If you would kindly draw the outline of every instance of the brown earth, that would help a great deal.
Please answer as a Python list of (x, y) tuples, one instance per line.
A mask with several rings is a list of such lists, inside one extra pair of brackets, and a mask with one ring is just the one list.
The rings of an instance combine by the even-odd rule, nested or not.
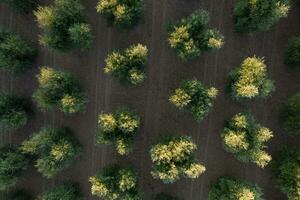
[[(114, 163), (132, 164), (137, 168), (140, 175), (140, 186), (146, 200), (153, 199), (154, 194), (162, 191), (179, 196), (187, 200), (206, 200), (210, 183), (220, 176), (225, 175), (231, 175), (254, 182), (263, 188), (266, 200), (282, 200), (286, 199), (275, 186), (271, 176), (270, 166), (262, 170), (252, 164), (245, 164), (238, 161), (230, 154), (225, 152), (221, 146), (220, 135), (224, 125), (224, 121), (239, 111), (250, 110), (261, 124), (268, 127), (274, 131), (275, 137), (269, 144), (269, 150), (273, 155), (285, 145), (300, 146), (299, 138), (288, 137), (278, 121), (278, 107), (291, 95), (298, 91), (300, 87), (300, 72), (290, 70), (283, 63), (283, 55), (289, 38), (300, 33), (299, 19), (300, 15), (300, 9), (293, 8), (288, 18), (282, 20), (268, 31), (250, 36), (242, 36), (234, 32), (232, 18), (233, 0), (145, 0), (145, 9), (144, 16), (139, 25), (127, 33), (121, 33), (113, 28), (107, 26), (106, 21), (94, 11), (97, 0), (85, 0), (83, 4), (87, 7), (89, 19), (94, 30), (95, 40), (91, 49), (85, 52), (74, 52), (65, 54), (53, 53), (38, 45), (38, 35), (40, 31), (32, 15), (21, 15), (13, 12), (4, 5), (0, 5), (0, 25), (15, 31), (23, 35), (37, 45), (39, 49), (39, 55), (33, 69), (24, 75), (14, 78), (3, 72), (0, 73), (1, 89), (7, 91), (13, 91), (23, 95), (30, 96), (37, 86), (35, 75), (38, 71), (38, 67), (46, 65), (71, 71), (79, 80), (88, 95), (89, 99), (86, 112), (70, 117), (56, 111), (42, 113), (37, 110), (35, 116), (26, 127), (14, 132), (0, 134), (1, 144), (18, 144), (43, 125), (64, 126), (70, 127), (83, 146), (83, 155), (70, 167), (51, 180), (45, 180), (32, 166), (19, 181), (18, 187), (27, 189), (35, 195), (41, 194), (49, 188), (63, 181), (74, 181), (80, 183), (85, 200), (98, 199), (91, 196), (88, 177), (94, 174), (104, 166)], [(194, 181), (184, 179), (172, 185), (164, 185), (150, 176), (151, 164), (148, 151), (151, 145), (157, 141), (161, 135), (169, 132), (192, 136), (199, 147), (196, 156), (207, 167), (207, 172), (198, 179)], [(211, 13), (211, 26), (219, 29), (224, 34), (226, 43), (221, 50), (206, 54), (195, 60), (186, 62), (181, 61), (168, 46), (166, 40), (166, 25), (172, 20), (178, 19), (189, 14), (196, 9), (205, 9)], [(276, 91), (270, 99), (243, 103), (235, 103), (225, 92), (227, 77), (228, 72), (245, 58), (254, 55), (265, 57), (271, 78), (276, 81)], [(100, 111), (112, 111), (120, 106), (128, 106), (134, 108), (141, 115), (143, 122), (142, 126), (139, 130), (134, 151), (130, 156), (121, 159), (112, 147), (95, 146), (96, 117)], [(147, 68), (147, 79), (142, 86), (134, 87), (124, 87), (116, 80), (103, 74), (104, 59), (108, 53), (115, 49), (121, 49), (138, 42), (147, 45), (151, 51)], [(209, 115), (200, 123), (193, 120), (191, 115), (177, 111), (168, 101), (168, 97), (183, 79), (197, 77), (205, 84), (219, 88), (220, 93)], [(53, 2), (41, 0), (42, 4)]]

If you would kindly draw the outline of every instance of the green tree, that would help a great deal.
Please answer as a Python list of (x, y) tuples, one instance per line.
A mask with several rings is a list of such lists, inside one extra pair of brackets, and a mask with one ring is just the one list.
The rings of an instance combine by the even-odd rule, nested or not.
[(40, 43), (45, 46), (53, 50), (64, 51), (72, 50), (76, 48), (83, 49), (90, 47), (91, 41), (93, 37), (91, 31), (90, 25), (86, 22), (86, 18), (84, 14), (84, 8), (81, 4), (80, 0), (55, 0), (53, 5), (40, 7), (34, 13), (37, 19), (39, 26), (43, 29), (44, 33), (40, 37)]
[(101, 113), (98, 118), (98, 131), (96, 135), (96, 140), (97, 144), (113, 144), (117, 150), (120, 155), (128, 155), (132, 150), (134, 137), (138, 128), (140, 124), (140, 119), (138, 115), (134, 112), (126, 108), (123, 108), (116, 111), (116, 113)]
[(226, 151), (233, 153), (235, 157), (239, 160), (243, 162), (252, 162), (258, 165), (259, 167), (264, 168), (272, 159), (270, 155), (263, 150), (266, 146), (265, 142), (267, 142), (273, 137), (273, 133), (268, 128), (264, 127), (257, 123), (253, 117), (250, 113), (238, 113), (229, 121), (225, 127), (221, 136), (222, 137), (223, 145)]
[(7, 195), (7, 197), (8, 195), (7, 200), (33, 200), (32, 196), (30, 194), (23, 190), (19, 190), (11, 192)]
[(240, 66), (232, 70), (229, 75), (229, 85), (231, 94), (234, 99), (238, 100), (258, 98), (265, 98), (269, 96), (275, 89), (274, 82), (268, 78), (267, 67), (264, 62), (263, 58), (259, 58), (255, 57), (249, 57), (244, 60)]
[(110, 74), (119, 79), (123, 82), (129, 84), (136, 85), (140, 84), (144, 81), (145, 77), (144, 68), (146, 64), (147, 59), (148, 51), (147, 47), (140, 44), (136, 44), (138, 45), (133, 45), (121, 52), (113, 52), (109, 54), (105, 61), (106, 62), (106, 66), (104, 68), (104, 73), (106, 74)]
[(299, 36), (292, 38), (290, 41), (286, 52), (285, 59), (286, 64), (293, 67), (299, 67), (300, 65), (300, 34)]
[(189, 16), (178, 21), (173, 25), (169, 28), (168, 35), (168, 39), (170, 47), (175, 50), (177, 54), (180, 58), (185, 59), (194, 58), (199, 56), (205, 51), (216, 49), (220, 49), (224, 43), (224, 37), (220, 34), (218, 30), (208, 28), (209, 16), (209, 12), (202, 10), (198, 10), (193, 13)]
[(20, 97), (12, 93), (8, 93), (0, 92), (0, 128), (6, 130), (13, 130), (21, 127), (27, 124), (28, 120), (30, 117), (32, 113), (30, 102), (26, 98)]
[(288, 0), (238, 0), (235, 6), (234, 11), (234, 19), (235, 27), (238, 32), (246, 33), (250, 33), (267, 30), (281, 18), (287, 17), (290, 7)]
[(298, 93), (291, 97), (290, 97), (281, 110), (280, 118), (284, 127), (288, 132), (292, 134), (299, 135), (300, 133), (300, 93)]
[(8, 4), (11, 8), (19, 12), (23, 12), (28, 13), (35, 9), (36, 8), (38, 4), (38, 0), (0, 0), (0, 3), (4, 3)]
[(0, 149), (0, 190), (4, 190), (15, 185), (17, 183), (19, 176), (21, 176), (23, 172), (27, 167), (29, 162), (25, 155), (21, 154), (17, 149), (10, 147), (6, 146), (2, 146)]
[(39, 132), (35, 134), (29, 139), (23, 142), (20, 148), (24, 154), (33, 156), (35, 159), (35, 167), (37, 167), (38, 171), (48, 178), (52, 178), (53, 177), (62, 170), (66, 168), (80, 155), (81, 151), (81, 147), (75, 139), (67, 129), (59, 128), (42, 128)]
[(193, 155), (197, 148), (196, 144), (188, 137), (180, 136), (182, 137), (170, 137), (155, 145), (150, 149), (150, 153), (151, 159), (153, 163), (153, 169), (151, 173), (154, 179), (160, 179), (164, 183), (173, 183), (180, 179), (181, 175), (187, 178), (195, 179), (198, 178), (201, 174), (205, 172), (205, 167), (197, 162)]
[(95, 176), (90, 177), (91, 189), (92, 194), (101, 198), (108, 200), (138, 200), (142, 199), (138, 187), (138, 175), (135, 169), (130, 167), (122, 168), (119, 166), (114, 166), (105, 168), (99, 173)]
[(300, 198), (300, 153), (299, 149), (295, 149), (291, 148), (292, 149), (285, 149), (281, 152), (279, 157), (277, 158), (273, 164), (273, 168), (274, 176), (279, 187), (283, 193), (287, 195), (288, 199), (289, 200), (299, 200)]
[(233, 177), (222, 177), (217, 180), (217, 181), (212, 184), (211, 184), (209, 192), (208, 200), (259, 200), (263, 200), (262, 195), (263, 197), (263, 194), (261, 188), (256, 185), (238, 179)]
[(1, 69), (5, 70), (14, 75), (19, 74), (25, 71), (32, 66), (34, 60), (37, 54), (37, 50), (30, 45), (28, 41), (25, 40), (18, 35), (10, 31), (0, 28), (0, 69)]
[(155, 198), (155, 200), (180, 200), (178, 198), (168, 195), (164, 193), (159, 193), (161, 194), (157, 194)]
[(125, 0), (99, 0), (99, 1), (96, 8), (98, 13), (102, 15), (107, 19), (109, 23), (121, 29), (127, 29), (135, 25), (138, 21), (142, 13), (143, 7), (143, 0), (129, 0), (131, 1)]
[(36, 199), (39, 200), (81, 200), (83, 199), (80, 192), (79, 187), (73, 184), (66, 183), (54, 187), (52, 188), (42, 195), (41, 195)]
[(202, 120), (208, 113), (210, 109), (213, 105), (213, 101), (216, 97), (218, 93), (217, 89), (213, 87), (209, 88), (206, 88), (202, 83), (195, 79), (191, 80), (184, 80), (181, 84), (179, 88), (175, 90), (174, 95), (170, 96), (169, 101), (176, 107), (181, 110), (186, 110), (192, 113), (193, 116), (198, 120)]
[(61, 111), (67, 114), (73, 114), (81, 111), (85, 109), (86, 98), (79, 85), (73, 76), (69, 73), (58, 70), (48, 67), (42, 67), (39, 74), (37, 76), (39, 87), (34, 93), (33, 96), (34, 99), (38, 105), (42, 110), (47, 110), (52, 109), (55, 107), (59, 108)]

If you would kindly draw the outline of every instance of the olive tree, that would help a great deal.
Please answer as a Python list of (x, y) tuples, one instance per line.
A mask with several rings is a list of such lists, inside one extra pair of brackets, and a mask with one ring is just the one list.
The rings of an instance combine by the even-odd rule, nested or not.
[(120, 155), (128, 155), (132, 150), (134, 137), (138, 128), (140, 124), (140, 119), (138, 115), (133, 111), (126, 108), (122, 108), (113, 113), (101, 113), (98, 117), (98, 131), (96, 135), (96, 140), (97, 144), (113, 144), (117, 150)]
[(67, 183), (63, 183), (65, 184), (61, 184), (50, 189), (46, 192), (38, 197), (37, 200), (81, 200), (83, 199), (78, 186), (73, 184)]
[(143, 0), (130, 0), (132, 1), (124, 0), (99, 0), (96, 8), (98, 13), (99, 13), (105, 17), (109, 23), (110, 24), (115, 26), (120, 29), (127, 29), (135, 25), (138, 21), (142, 13), (144, 2), (143, 4)]
[(202, 83), (195, 79), (191, 80), (185, 80), (181, 83), (180, 87), (176, 89), (174, 93), (170, 96), (169, 101), (176, 107), (181, 110), (186, 110), (192, 113), (192, 114), (197, 120), (201, 120), (206, 116), (213, 105), (213, 101), (216, 97), (218, 93), (218, 91), (215, 87), (208, 88), (202, 84)]
[(300, 35), (293, 38), (289, 41), (289, 44), (286, 52), (285, 59), (285, 63), (289, 65), (289, 66), (296, 67), (300, 68)]
[(265, 63), (263, 58), (259, 58), (255, 57), (249, 57), (244, 60), (241, 65), (231, 71), (229, 75), (229, 87), (232, 97), (237, 100), (241, 100), (257, 98), (265, 98), (269, 96), (275, 89), (274, 82), (268, 78), (267, 67)]
[(168, 35), (168, 39), (170, 47), (175, 50), (178, 56), (183, 59), (186, 59), (198, 57), (205, 51), (216, 49), (220, 49), (224, 43), (224, 37), (220, 34), (218, 30), (209, 28), (208, 26), (209, 18), (209, 13), (204, 10), (198, 10), (190, 15), (176, 22), (169, 28)]
[(258, 186), (248, 182), (232, 177), (220, 177), (219, 179), (210, 185), (208, 200), (259, 200), (263, 200), (263, 196), (262, 189)]
[(53, 50), (62, 51), (66, 51), (78, 48), (81, 49), (85, 49), (90, 47), (93, 36), (92, 36), (90, 24), (87, 23), (85, 14), (84, 13), (85, 9), (79, 0), (55, 0), (53, 5), (45, 6), (40, 6), (34, 13), (37, 19), (38, 24), (42, 28), (44, 32), (40, 37), (40, 43), (44, 46), (48, 47)]
[(61, 171), (66, 168), (73, 163), (75, 159), (79, 156), (81, 152), (81, 148), (79, 144), (71, 134), (70, 131), (64, 128), (51, 128), (47, 127), (40, 130), (40, 131), (34, 134), (27, 140), (23, 142), (20, 148), (23, 153), (27, 155), (33, 156), (35, 160), (35, 166), (40, 173), (44, 176), (48, 178), (52, 178)]
[(238, 32), (246, 33), (250, 33), (267, 30), (281, 18), (287, 17), (290, 7), (288, 0), (238, 0), (235, 6), (234, 11), (234, 19), (235, 27)]
[(223, 145), (226, 151), (233, 153), (238, 160), (242, 162), (250, 162), (254, 163), (260, 167), (263, 168), (268, 165), (272, 158), (265, 150), (266, 144), (273, 136), (273, 133), (268, 128), (264, 127), (257, 123), (251, 114), (245, 112), (243, 113), (238, 113), (229, 121), (225, 127), (221, 136), (222, 138)]
[(0, 190), (4, 190), (15, 185), (17, 183), (18, 179), (22, 174), (27, 167), (29, 162), (29, 159), (18, 150), (12, 147), (6, 146), (2, 146), (0, 149)]
[(182, 175), (187, 178), (194, 179), (198, 178), (201, 174), (205, 172), (205, 167), (199, 163), (193, 154), (196, 151), (197, 147), (190, 137), (186, 137), (182, 136), (178, 137), (173, 136), (165, 139), (157, 144), (154, 145), (150, 150), (150, 156), (153, 163), (153, 168), (151, 172), (152, 176), (156, 179), (160, 179), (164, 183), (173, 183), (179, 180)]
[(0, 0), (0, 3), (4, 3), (8, 5), (13, 9), (19, 12), (29, 13), (30, 12), (36, 8), (38, 4), (38, 0)]
[(25, 98), (18, 96), (13, 93), (0, 92), (0, 128), (4, 130), (13, 130), (21, 127), (27, 124), (28, 120), (32, 114), (31, 106), (29, 100)]
[(282, 108), (281, 111), (280, 117), (285, 130), (292, 134), (299, 135), (300, 133), (300, 93), (296, 93), (295, 95), (289, 98)]
[(21, 37), (21, 36), (17, 34), (2, 28), (0, 28), (0, 69), (2, 69), (10, 73), (11, 74), (16, 75), (21, 73), (25, 71), (31, 67), (34, 61), (37, 54), (37, 50), (26, 40)]
[(145, 79), (145, 75), (144, 68), (146, 64), (148, 54), (148, 50), (146, 46), (139, 44), (135, 45), (133, 45), (121, 52), (113, 52), (109, 54), (105, 61), (106, 62), (106, 66), (104, 68), (104, 73), (106, 74), (110, 74), (115, 77), (119, 79), (121, 81), (128, 84), (135, 85), (141, 84), (144, 80)]
[(42, 110), (47, 110), (55, 108), (55, 107), (67, 114), (73, 114), (84, 110), (86, 101), (86, 97), (79, 85), (76, 79), (69, 73), (64, 71), (58, 70), (48, 67), (42, 67), (39, 74), (37, 76), (39, 86), (37, 90), (33, 93), (33, 98)]
[(273, 166), (273, 170), (275, 179), (279, 187), (283, 193), (287, 195), (288, 199), (289, 200), (295, 200), (300, 199), (300, 153), (299, 149), (293, 148), (289, 149), (285, 149), (281, 152), (279, 157), (275, 159)]
[(138, 188), (138, 175), (135, 169), (131, 167), (122, 167), (115, 165), (116, 166), (106, 167), (100, 172), (96, 175), (89, 178), (91, 185), (91, 194), (103, 199), (110, 200), (141, 200), (142, 198)]

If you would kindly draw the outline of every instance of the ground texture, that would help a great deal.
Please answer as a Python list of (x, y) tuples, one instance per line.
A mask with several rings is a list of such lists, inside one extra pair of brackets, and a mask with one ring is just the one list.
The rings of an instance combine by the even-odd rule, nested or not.
[[(188, 200), (206, 200), (210, 183), (220, 176), (225, 175), (233, 175), (256, 183), (263, 188), (266, 200), (282, 200), (286, 199), (274, 185), (271, 175), (271, 168), (261, 169), (252, 164), (244, 164), (238, 161), (230, 154), (224, 151), (221, 144), (220, 134), (224, 126), (224, 120), (228, 119), (237, 112), (247, 110), (251, 111), (259, 122), (274, 131), (275, 138), (270, 141), (268, 151), (275, 155), (278, 150), (285, 146), (300, 146), (299, 138), (288, 137), (278, 122), (278, 106), (300, 89), (300, 72), (290, 70), (283, 63), (284, 50), (290, 37), (300, 33), (299, 19), (300, 15), (300, 9), (293, 8), (288, 18), (282, 20), (268, 31), (248, 36), (241, 36), (234, 32), (232, 20), (233, 0), (145, 0), (145, 9), (143, 18), (137, 27), (127, 33), (121, 33), (112, 28), (107, 26), (106, 21), (94, 11), (97, 0), (85, 0), (83, 2), (87, 9), (88, 16), (93, 28), (95, 37), (92, 48), (85, 52), (73, 52), (65, 54), (53, 53), (42, 47), (38, 46), (38, 35), (40, 31), (32, 15), (22, 15), (14, 13), (6, 6), (0, 6), (0, 25), (20, 33), (37, 45), (40, 51), (33, 69), (24, 75), (14, 78), (2, 72), (0, 74), (0, 86), (2, 91), (13, 91), (23, 95), (30, 96), (37, 86), (35, 76), (40, 66), (50, 66), (56, 68), (69, 70), (79, 79), (89, 98), (86, 112), (75, 116), (66, 116), (56, 111), (41, 113), (36, 108), (36, 115), (26, 127), (14, 132), (0, 134), (1, 144), (18, 144), (42, 126), (67, 126), (73, 131), (83, 146), (83, 154), (73, 165), (51, 180), (44, 179), (32, 166), (21, 179), (18, 186), (27, 189), (36, 195), (61, 182), (70, 180), (80, 183), (85, 200), (98, 199), (91, 196), (88, 177), (94, 174), (103, 167), (113, 163), (132, 164), (137, 168), (140, 175), (140, 186), (146, 200), (151, 200), (156, 193), (163, 191), (173, 194)], [(164, 134), (170, 132), (181, 135), (191, 135), (199, 146), (196, 156), (207, 168), (207, 172), (195, 181), (183, 180), (171, 185), (164, 185), (159, 181), (153, 180), (150, 174), (151, 166), (149, 155), (149, 148), (154, 143)], [(211, 26), (218, 28), (225, 36), (225, 45), (221, 50), (203, 55), (199, 58), (192, 61), (182, 62), (167, 45), (166, 32), (166, 27), (171, 20), (178, 19), (189, 14), (196, 9), (205, 9), (211, 13)], [(225, 91), (228, 72), (246, 57), (251, 55), (263, 56), (268, 66), (270, 77), (276, 81), (276, 91), (270, 99), (243, 103), (235, 103)], [(138, 132), (134, 151), (130, 156), (121, 158), (112, 147), (95, 146), (96, 117), (100, 111), (112, 111), (120, 106), (126, 106), (134, 108), (141, 115), (143, 122)], [(147, 68), (147, 78), (143, 86), (133, 87), (124, 87), (116, 80), (103, 74), (104, 59), (108, 53), (115, 49), (121, 49), (138, 42), (147, 45), (151, 51)], [(183, 79), (195, 77), (206, 84), (217, 87), (220, 91), (213, 108), (207, 117), (200, 123), (193, 120), (190, 114), (179, 112), (168, 101), (168, 97)], [(53, 2), (41, 0), (43, 5)]]

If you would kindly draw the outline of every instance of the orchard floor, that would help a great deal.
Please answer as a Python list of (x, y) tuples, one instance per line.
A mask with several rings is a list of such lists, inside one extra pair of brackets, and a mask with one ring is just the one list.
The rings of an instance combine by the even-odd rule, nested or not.
[[(40, 66), (49, 66), (70, 71), (77, 77), (90, 98), (85, 113), (72, 116), (66, 116), (56, 111), (42, 113), (36, 109), (36, 114), (26, 127), (14, 132), (0, 134), (1, 144), (18, 144), (42, 126), (66, 126), (72, 130), (83, 146), (83, 154), (75, 163), (51, 180), (44, 179), (32, 166), (19, 181), (18, 187), (27, 189), (35, 195), (41, 194), (49, 188), (64, 181), (72, 181), (80, 183), (85, 200), (98, 199), (91, 196), (88, 177), (94, 174), (103, 167), (114, 163), (131, 164), (137, 168), (140, 175), (140, 187), (144, 194), (144, 200), (153, 200), (155, 194), (162, 191), (181, 197), (187, 200), (206, 200), (210, 183), (223, 175), (231, 175), (254, 182), (263, 188), (266, 200), (282, 200), (286, 199), (275, 186), (271, 176), (271, 168), (261, 169), (252, 164), (245, 164), (238, 161), (230, 154), (224, 151), (221, 144), (220, 135), (224, 125), (224, 120), (228, 119), (237, 112), (247, 110), (251, 111), (259, 122), (274, 131), (275, 136), (269, 143), (268, 151), (273, 155), (284, 146), (300, 146), (299, 138), (288, 137), (278, 121), (278, 107), (291, 95), (300, 90), (300, 72), (291, 70), (283, 64), (284, 51), (290, 37), (300, 33), (299, 19), (300, 15), (300, 9), (293, 8), (288, 18), (282, 20), (268, 31), (248, 36), (242, 36), (234, 32), (232, 20), (232, 12), (235, 0), (145, 0), (145, 9), (144, 16), (138, 26), (126, 33), (121, 33), (107, 26), (106, 22), (95, 10), (96, 0), (85, 0), (83, 4), (87, 7), (89, 19), (92, 25), (95, 37), (92, 48), (86, 52), (57, 53), (51, 52), (37, 44), (39, 31), (33, 15), (21, 15), (13, 12), (6, 6), (0, 5), (0, 25), (20, 33), (38, 46), (39, 54), (33, 69), (29, 71), (24, 75), (14, 78), (3, 72), (0, 73), (1, 91), (13, 91), (23, 95), (30, 96), (37, 86), (35, 77)], [(172, 185), (164, 185), (150, 176), (151, 164), (149, 156), (149, 147), (163, 135), (171, 132), (176, 134), (192, 136), (199, 148), (195, 155), (207, 168), (207, 172), (195, 181), (183, 179)], [(204, 9), (209, 11), (211, 15), (211, 26), (219, 29), (225, 35), (225, 46), (219, 51), (207, 53), (192, 61), (182, 62), (167, 45), (166, 26), (172, 20), (178, 19), (189, 14), (196, 9)], [(270, 99), (242, 103), (235, 103), (225, 91), (228, 72), (246, 57), (253, 55), (264, 57), (268, 66), (270, 77), (276, 81), (276, 91)], [(143, 123), (137, 134), (134, 152), (127, 157), (119, 157), (111, 146), (95, 146), (95, 133), (98, 113), (102, 111), (112, 111), (121, 106), (128, 106), (136, 109), (142, 118)], [(150, 54), (147, 69), (147, 78), (142, 86), (134, 87), (124, 87), (116, 80), (103, 74), (104, 59), (108, 53), (115, 49), (121, 49), (135, 43), (147, 44)], [(216, 87), (221, 91), (209, 115), (202, 122), (196, 122), (188, 113), (180, 112), (173, 107), (168, 101), (169, 95), (183, 79), (196, 77), (207, 85)], [(42, 4), (53, 2), (41, 0)]]

